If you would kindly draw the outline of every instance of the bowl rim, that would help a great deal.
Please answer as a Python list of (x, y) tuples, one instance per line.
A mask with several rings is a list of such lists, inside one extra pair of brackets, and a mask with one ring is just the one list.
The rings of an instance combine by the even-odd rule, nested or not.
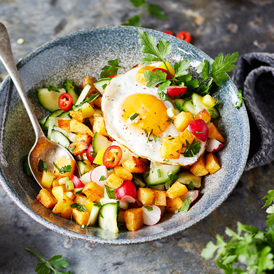
[[(23, 203), (19, 197), (13, 191), (11, 187), (4, 177), (1, 167), (0, 172), (0, 182), (5, 191), (16, 204), (18, 206), (33, 219), (47, 228), (48, 228), (65, 236), (80, 240), (82, 240), (93, 243), (122, 245), (143, 243), (153, 241), (167, 237), (184, 230), (190, 227), (205, 218), (224, 202), (236, 186), (244, 170), (248, 155), (250, 143), (250, 129), (248, 117), (245, 105), (243, 104), (241, 108), (243, 123), (247, 125), (246, 129), (247, 133), (244, 140), (245, 146), (244, 154), (242, 154), (242, 163), (230, 186), (225, 193), (219, 198), (208, 208), (201, 214), (199, 216), (192, 219), (187, 223), (171, 229), (150, 236), (146, 236), (138, 238), (108, 239), (101, 238), (77, 233), (54, 224), (40, 216)], [(32, 51), (18, 62), (17, 65), (18, 71), (21, 68), (33, 58), (45, 50), (54, 47), (54, 44), (66, 39), (68, 39), (78, 35), (105, 30), (109, 30), (130, 29), (135, 31), (138, 29), (151, 32), (162, 33), (161, 31), (140, 27), (124, 26), (108, 26), (104, 27), (96, 27), (84, 29), (64, 35), (58, 38), (50, 40)], [(198, 50), (204, 59), (212, 60), (206, 53), (189, 43), (183, 41), (181, 42), (185, 43), (192, 49)], [(9, 74), (1, 84), (0, 93), (1, 94), (6, 86), (11, 80)], [(227, 82), (235, 86), (230, 77)]]

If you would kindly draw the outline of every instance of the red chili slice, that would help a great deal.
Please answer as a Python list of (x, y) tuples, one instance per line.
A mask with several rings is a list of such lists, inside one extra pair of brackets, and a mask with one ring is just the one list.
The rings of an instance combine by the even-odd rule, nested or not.
[[(113, 168), (118, 165), (122, 157), (122, 150), (119, 146), (115, 146), (115, 145), (107, 148), (103, 156), (103, 164), (108, 168)], [(110, 151), (112, 150), (116, 150), (114, 152)]]
[(165, 30), (161, 32), (171, 35), (173, 35), (173, 33), (172, 32), (168, 30)]
[(107, 76), (110, 78), (113, 78), (117, 75), (109, 75), (111, 76)]
[(58, 104), (59, 108), (65, 111), (68, 111), (71, 107), (73, 104), (73, 100), (72, 96), (68, 93), (65, 93), (61, 94), (58, 100)]
[(179, 32), (176, 36), (176, 37), (181, 39), (189, 43), (191, 42), (191, 36), (189, 32), (185, 31), (183, 31)]

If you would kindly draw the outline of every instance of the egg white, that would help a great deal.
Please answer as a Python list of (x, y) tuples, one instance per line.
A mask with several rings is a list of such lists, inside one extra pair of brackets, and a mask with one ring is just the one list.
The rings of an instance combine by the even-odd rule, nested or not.
[[(171, 123), (167, 129), (163, 133), (160, 139), (156, 143), (151, 137), (149, 142), (144, 131), (131, 125), (135, 122), (129, 119), (126, 122), (122, 116), (123, 114), (122, 105), (125, 99), (132, 94), (141, 93), (155, 96), (159, 99), (157, 88), (150, 88), (140, 83), (136, 80), (135, 76), (141, 66), (136, 66), (128, 71), (113, 78), (105, 89), (102, 99), (102, 110), (107, 132), (111, 137), (134, 153), (142, 157), (147, 158), (153, 161), (161, 163), (166, 163), (160, 154), (160, 148), (164, 137), (173, 136), (177, 136), (181, 133), (176, 130), (175, 126)], [(179, 159), (169, 159), (168, 164), (171, 164), (185, 166), (190, 165), (196, 162), (200, 156), (204, 153), (206, 142), (201, 142), (201, 148), (199, 153), (193, 157), (184, 157), (181, 153)], [(162, 64), (160, 61), (152, 64), (154, 67)], [(166, 101), (165, 104), (168, 109), (170, 106), (170, 102)]]

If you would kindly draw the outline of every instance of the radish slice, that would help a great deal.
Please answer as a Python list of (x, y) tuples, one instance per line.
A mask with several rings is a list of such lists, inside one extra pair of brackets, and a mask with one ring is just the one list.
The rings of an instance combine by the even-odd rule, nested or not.
[(74, 175), (72, 175), (71, 179), (73, 182), (75, 188), (81, 188), (85, 187), (85, 186), (79, 178)]
[(106, 183), (107, 176), (108, 172), (107, 174), (107, 169), (104, 165), (96, 167), (93, 171), (92, 171), (90, 179), (94, 182), (103, 187)]
[(80, 180), (85, 184), (89, 183), (91, 180), (91, 175), (92, 171), (90, 171), (84, 174), (80, 177)]
[(214, 152), (218, 151), (224, 147), (224, 144), (223, 144), (217, 140), (215, 139), (209, 139), (206, 149), (207, 152)]
[(124, 182), (120, 187), (115, 190), (116, 197), (120, 200), (124, 202), (134, 203), (136, 199), (136, 195), (137, 195), (135, 184), (130, 181), (124, 181)]
[(143, 206), (143, 220), (145, 225), (154, 225), (160, 221), (161, 215), (161, 209), (157, 206), (153, 205), (151, 206)]
[(135, 203), (136, 199), (131, 196), (128, 195), (124, 196), (121, 200), (122, 202)]
[(191, 190), (189, 191), (185, 194), (179, 197), (183, 200), (183, 201), (189, 197), (190, 195), (191, 197), (191, 203), (193, 203), (199, 196), (199, 190)]

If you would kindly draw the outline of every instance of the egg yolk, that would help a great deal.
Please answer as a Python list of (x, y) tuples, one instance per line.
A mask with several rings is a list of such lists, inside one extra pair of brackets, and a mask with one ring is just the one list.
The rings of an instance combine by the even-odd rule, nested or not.
[(123, 117), (126, 121), (132, 122), (132, 126), (136, 127), (148, 133), (152, 130), (152, 134), (153, 134), (159, 137), (166, 130), (170, 123), (169, 118), (167, 114), (167, 108), (163, 102), (155, 96), (146, 94), (135, 94), (128, 96), (125, 100), (122, 105)]

